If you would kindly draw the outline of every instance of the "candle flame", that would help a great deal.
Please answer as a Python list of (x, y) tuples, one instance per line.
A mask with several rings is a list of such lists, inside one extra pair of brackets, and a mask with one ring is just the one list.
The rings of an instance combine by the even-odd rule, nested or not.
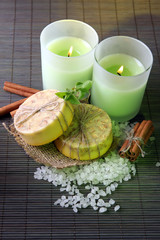
[(72, 54), (73, 50), (73, 46), (71, 46), (68, 52), (68, 56), (69, 58)]
[(117, 74), (121, 76), (122, 73), (124, 68), (123, 65), (118, 69)]

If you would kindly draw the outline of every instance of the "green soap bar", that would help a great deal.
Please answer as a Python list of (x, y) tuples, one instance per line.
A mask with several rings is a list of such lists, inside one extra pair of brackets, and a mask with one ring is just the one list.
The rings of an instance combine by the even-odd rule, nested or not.
[(90, 104), (81, 104), (74, 106), (74, 116), (71, 124), (65, 133), (58, 138), (54, 142), (59, 151), (66, 156), (73, 159), (82, 160), (89, 160), (97, 158), (102, 156), (110, 147), (112, 143), (113, 138), (112, 133), (112, 126), (111, 121), (107, 113), (101, 109), (97, 107)]

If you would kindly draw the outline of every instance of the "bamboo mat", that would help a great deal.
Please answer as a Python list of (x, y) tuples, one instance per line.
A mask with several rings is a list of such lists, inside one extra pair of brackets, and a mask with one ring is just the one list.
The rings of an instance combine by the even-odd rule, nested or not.
[(39, 165), (26, 155), (21, 147), (17, 145), (13, 137), (8, 134), (1, 124), (3, 122), (10, 124), (12, 121), (9, 115), (0, 119), (0, 239), (5, 240), (32, 239), (52, 239), (56, 240), (61, 239), (82, 239), (86, 240), (91, 239), (134, 239), (160, 239), (160, 169), (154, 165), (160, 160), (160, 60), (160, 0), (60, 0), (0, 0), (0, 107), (20, 99), (22, 97), (5, 92), (2, 89), (4, 81), (10, 81), (38, 89), (42, 89), (41, 76), (40, 51), (39, 37), (41, 30), (49, 23), (61, 19), (74, 19), (81, 20), (91, 25), (96, 30), (100, 37), (100, 40), (115, 35), (125, 35), (137, 38), (141, 40), (149, 46), (154, 56), (154, 63), (145, 95), (142, 103), (141, 112), (146, 119), (150, 119), (154, 122), (156, 140), (152, 146), (151, 150), (147, 156), (136, 164), (137, 172), (136, 176), (129, 181), (120, 185), (114, 195), (114, 199), (121, 205), (121, 209), (117, 212), (111, 210), (104, 214), (101, 214), (89, 208), (83, 209), (77, 214), (73, 213), (72, 208), (62, 208), (53, 204), (61, 195), (59, 189), (44, 181), (39, 181), (34, 179), (33, 175), (36, 169)]

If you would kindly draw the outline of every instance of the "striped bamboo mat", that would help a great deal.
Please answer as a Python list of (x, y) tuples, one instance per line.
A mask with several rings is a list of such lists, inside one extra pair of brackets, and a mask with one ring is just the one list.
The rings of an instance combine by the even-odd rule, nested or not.
[[(0, 239), (5, 240), (32, 239), (44, 240), (51, 239), (57, 240), (60, 239), (85, 239), (83, 240), (106, 239), (160, 239), (160, 169), (155, 165), (160, 159), (160, 75), (160, 0), (154, 0), (37, 0), (0, 0), (0, 107), (20, 99), (22, 97), (3, 91), (3, 85), (4, 81), (9, 81), (28, 86), (33, 88), (42, 89), (41, 76), (40, 47), (39, 37), (41, 30), (49, 23), (61, 19), (75, 19), (83, 21), (91, 25), (97, 32), (101, 40), (114, 35), (125, 35), (137, 38), (141, 40), (149, 46), (154, 56), (154, 63), (145, 95), (143, 101), (141, 111), (145, 118), (153, 121), (155, 127), (155, 131), (154, 135), (156, 139), (146, 157), (140, 160), (136, 165), (137, 171), (136, 176), (129, 181), (120, 185), (114, 195), (114, 199), (121, 205), (121, 209), (115, 213), (113, 209), (103, 214), (93, 211), (91, 208), (83, 209), (77, 214), (73, 212), (71, 208), (63, 208), (52, 205), (61, 195), (59, 189), (44, 181), (37, 181), (33, 176), (36, 169), (39, 165), (26, 155), (21, 147), (17, 145), (13, 137), (8, 134), (1, 124), (0, 125)], [(0, 119), (1, 123), (5, 122), (9, 125), (12, 121), (9, 115)]]

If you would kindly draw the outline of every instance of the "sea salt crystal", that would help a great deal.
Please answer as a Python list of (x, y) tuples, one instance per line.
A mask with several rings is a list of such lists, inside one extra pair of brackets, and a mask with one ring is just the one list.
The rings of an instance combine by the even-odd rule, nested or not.
[(66, 191), (69, 192), (71, 191), (71, 186), (68, 184), (66, 188)]
[(120, 208), (119, 204), (118, 206), (117, 204), (114, 208), (114, 210), (115, 212), (119, 210)]
[(89, 205), (89, 203), (87, 202), (82, 202), (82, 206), (83, 208), (87, 208)]
[(106, 196), (106, 192), (102, 190), (99, 190), (98, 193), (100, 196)]
[(156, 167), (160, 167), (160, 162), (157, 162), (156, 165)]
[(106, 194), (111, 194), (110, 186), (109, 185), (106, 189)]
[(112, 183), (110, 187), (111, 191), (115, 191), (115, 185), (113, 184)]
[(76, 194), (79, 194), (80, 192), (78, 188), (76, 188), (75, 191)]
[(73, 207), (73, 210), (76, 214), (78, 211), (79, 210), (75, 207)]
[(93, 196), (93, 195), (94, 194), (90, 193), (86, 196), (91, 199)]
[(93, 206), (93, 208), (95, 211), (99, 209), (98, 208), (97, 206)]
[(103, 205), (108, 208), (112, 206), (111, 205), (109, 202), (107, 202)]
[(131, 175), (129, 174), (122, 179), (125, 181), (129, 181), (127, 180), (131, 179)]
[(81, 204), (79, 203), (74, 206), (77, 208), (81, 208)]
[(70, 195), (74, 195), (74, 192), (72, 191), (69, 192)]
[(95, 200), (92, 199), (90, 202), (90, 205), (93, 206), (91, 207), (96, 206), (96, 204)]
[(115, 200), (111, 198), (109, 201), (109, 204), (113, 205), (114, 203), (115, 205)]
[(58, 201), (57, 199), (55, 203), (54, 201), (54, 205), (56, 205), (60, 204), (61, 200), (62, 199), (58, 199)]
[(116, 188), (118, 187), (118, 183), (116, 182), (114, 182), (115, 189)]
[(60, 206), (63, 207), (64, 207), (65, 203), (63, 200), (60, 202)]
[(94, 200), (95, 198), (96, 200), (100, 198), (100, 195), (99, 194), (95, 194), (94, 196)]
[(63, 200), (67, 199), (66, 198), (66, 196), (62, 195), (61, 198)]
[(68, 203), (63, 206), (67, 208), (68, 206), (69, 208), (69, 203)]
[(95, 191), (98, 192), (99, 191), (99, 187), (98, 186), (94, 186)]
[(62, 192), (66, 190), (66, 188), (60, 188), (61, 193)]
[(41, 173), (37, 174), (39, 173), (35, 173), (34, 175), (34, 179), (35, 178), (39, 180), (42, 180), (44, 178), (39, 174)]
[(99, 210), (99, 213), (103, 213), (107, 211), (107, 208), (103, 207), (102, 206)]
[(93, 188), (91, 191), (92, 194), (95, 194), (96, 192), (97, 191)]
[(105, 203), (103, 199), (99, 199), (97, 203), (98, 204), (96, 205), (100, 207), (105, 205)]

